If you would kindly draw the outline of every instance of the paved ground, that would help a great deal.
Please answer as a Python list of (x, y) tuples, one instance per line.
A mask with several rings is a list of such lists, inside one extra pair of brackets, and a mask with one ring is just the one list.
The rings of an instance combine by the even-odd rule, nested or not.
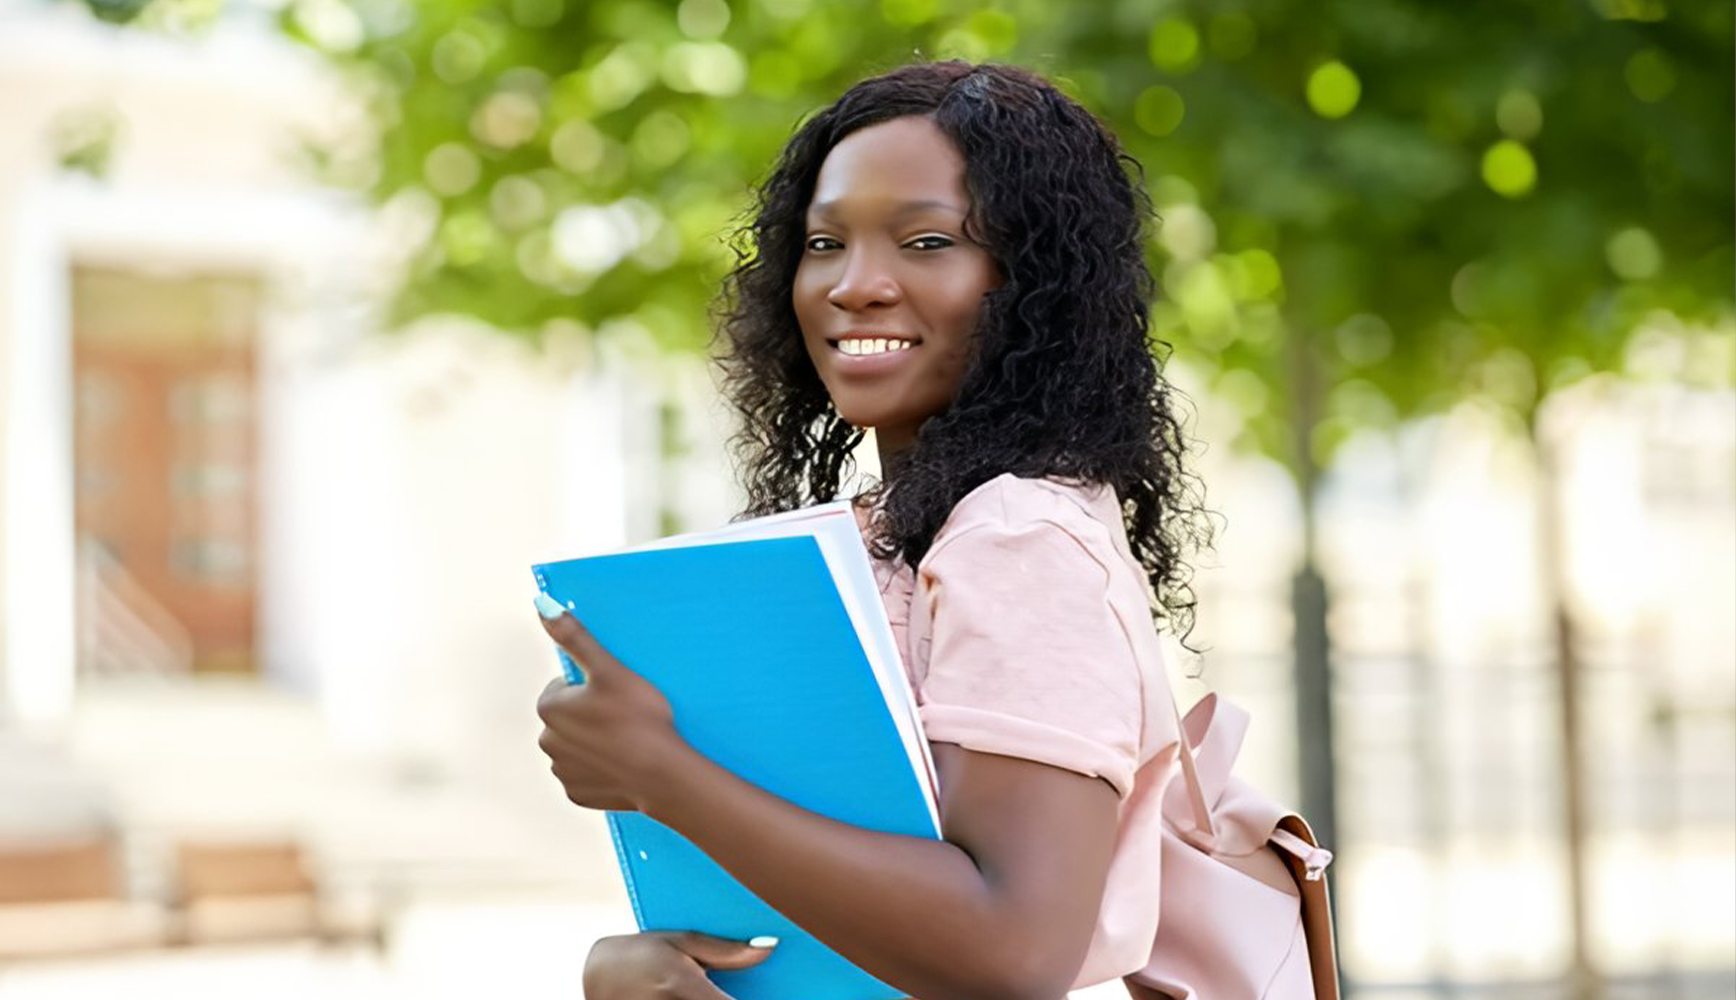
[(401, 914), (383, 951), (358, 945), (322, 946), (311, 942), (199, 947), (17, 963), (0, 967), (0, 998), (7, 1000), (204, 1000), (310, 1000), (383, 1000), (406, 997), (464, 1000), (490, 996), (579, 995), (578, 976), (589, 940), (621, 930), (619, 908), (591, 903), (553, 899), (500, 899), (420, 903)]

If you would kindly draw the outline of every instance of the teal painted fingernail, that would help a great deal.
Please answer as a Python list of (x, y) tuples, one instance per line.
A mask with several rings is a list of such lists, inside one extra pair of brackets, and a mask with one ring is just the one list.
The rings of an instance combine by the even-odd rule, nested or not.
[(779, 942), (778, 937), (767, 935), (762, 935), (752, 938), (747, 942), (750, 947), (761, 949), (769, 949), (775, 947)]
[(536, 596), (534, 602), (541, 617), (551, 621), (556, 619), (566, 612), (566, 608), (545, 593), (539, 592)]

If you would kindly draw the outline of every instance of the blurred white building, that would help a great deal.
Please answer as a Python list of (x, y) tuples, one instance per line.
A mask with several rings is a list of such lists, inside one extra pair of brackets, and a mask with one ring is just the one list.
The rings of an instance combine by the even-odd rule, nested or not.
[[(593, 351), (577, 336), (542, 349), (455, 321), (384, 333), (376, 315), (394, 264), (392, 220), (310, 180), (298, 143), (359, 126), (359, 112), (315, 59), (277, 34), (267, 9), (236, 5), (212, 29), (188, 35), (109, 27), (76, 3), (0, 1), (0, 624), (0, 845), (112, 838), (122, 848), (121, 894), (171, 897), (174, 846), (187, 840), (287, 840), (306, 848), (322, 881), (384, 890), (458, 882), (615, 887), (595, 820), (561, 802), (535, 745), (534, 697), (558, 669), (531, 609), (530, 563), (616, 547), (667, 527), (723, 521), (732, 509), (703, 367), (634, 350), (631, 330)], [(672, 470), (662, 463), (672, 446), (694, 456)]]

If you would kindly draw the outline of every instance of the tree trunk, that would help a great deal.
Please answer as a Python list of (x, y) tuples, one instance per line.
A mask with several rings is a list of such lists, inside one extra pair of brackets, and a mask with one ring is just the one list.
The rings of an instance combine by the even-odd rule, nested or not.
[[(1291, 369), (1294, 467), (1301, 509), (1302, 559), (1292, 579), (1291, 597), (1294, 655), (1293, 670), (1300, 809), (1322, 845), (1340, 851), (1336, 810), (1330, 645), (1327, 627), (1328, 591), (1315, 559), (1317, 522), (1314, 500), (1320, 475), (1313, 453), (1313, 437), (1322, 413), (1323, 376), (1316, 347), (1305, 326), (1297, 325), (1289, 339)], [(1351, 985), (1347, 982), (1342, 985), (1347, 994)]]
[(1580, 690), (1581, 666), (1577, 654), (1576, 629), (1567, 594), (1566, 538), (1560, 501), (1561, 477), (1560, 458), (1533, 419), (1530, 423), (1532, 444), (1538, 463), (1539, 552), (1541, 559), (1540, 583), (1550, 615), (1554, 652), (1562, 775), (1562, 822), (1566, 853), (1567, 897), (1571, 951), (1566, 994), (1573, 1000), (1599, 1000), (1603, 993), (1602, 978), (1592, 959), (1588, 925), (1587, 854), (1588, 824)]
[(1324, 580), (1310, 559), (1296, 572), (1292, 582), (1292, 608), (1294, 620), (1294, 671), (1296, 722), (1298, 739), (1301, 811), (1321, 843), (1335, 850), (1340, 849), (1337, 834), (1330, 648), (1326, 622), (1328, 599)]

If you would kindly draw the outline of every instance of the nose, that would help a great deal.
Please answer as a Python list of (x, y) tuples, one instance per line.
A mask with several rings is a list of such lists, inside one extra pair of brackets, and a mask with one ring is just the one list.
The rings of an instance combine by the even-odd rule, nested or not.
[(894, 305), (902, 300), (902, 289), (882, 256), (870, 248), (854, 247), (847, 251), (841, 270), (827, 296), (828, 301), (836, 307), (849, 311), (859, 311), (878, 306)]

